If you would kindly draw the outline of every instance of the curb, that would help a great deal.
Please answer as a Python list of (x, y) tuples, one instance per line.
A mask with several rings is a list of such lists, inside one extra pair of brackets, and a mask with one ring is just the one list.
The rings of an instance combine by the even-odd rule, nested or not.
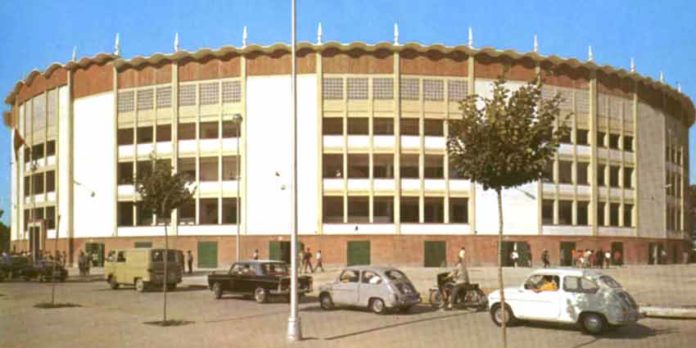
[(696, 319), (696, 308), (682, 308), (664, 307), (644, 306), (640, 306), (640, 312), (644, 314), (648, 317), (659, 318), (686, 319)]

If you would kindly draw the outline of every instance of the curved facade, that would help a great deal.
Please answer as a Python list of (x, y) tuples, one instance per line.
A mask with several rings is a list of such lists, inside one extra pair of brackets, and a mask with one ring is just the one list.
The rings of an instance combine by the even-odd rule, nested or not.
[[(689, 248), (685, 212), (685, 189), (688, 178), (688, 129), (695, 119), (692, 100), (666, 85), (631, 72), (581, 61), (483, 48), (379, 44), (300, 44), (298, 48), (298, 207), (300, 240), (314, 251), (321, 248), (326, 263), (386, 263), (435, 266), (455, 261), (458, 248), (466, 246), (470, 265), (495, 264), (498, 222), (495, 194), (457, 176), (449, 167), (445, 144), (447, 120), (459, 116), (458, 101), (468, 94), (490, 95), (492, 81), (504, 72), (512, 89), (540, 74), (545, 78), (544, 97), (563, 95), (562, 114), (570, 113), (571, 136), (561, 145), (553, 165), (553, 180), (528, 184), (504, 193), (505, 249), (539, 261), (541, 251), (548, 248), (553, 264), (570, 263), (570, 249), (609, 249), (626, 263), (649, 263), (663, 249), (668, 253), (663, 262), (681, 262), (681, 253)], [(287, 257), (291, 227), (291, 182), (290, 47), (275, 45), (185, 52), (126, 60), (114, 55), (101, 55), (31, 73), (5, 100), (13, 109), (4, 122), (27, 142), (12, 163), (12, 242), (17, 251), (51, 249), (58, 234), (58, 248), (72, 255), (82, 248), (100, 254), (115, 247), (163, 245), (163, 227), (140, 211), (133, 180), (149, 170), (151, 153), (181, 172), (189, 173), (197, 188), (195, 202), (180, 209), (170, 243), (176, 248), (192, 250), (200, 267), (216, 267), (233, 262), (238, 228), (243, 259), (258, 249), (262, 257)]]

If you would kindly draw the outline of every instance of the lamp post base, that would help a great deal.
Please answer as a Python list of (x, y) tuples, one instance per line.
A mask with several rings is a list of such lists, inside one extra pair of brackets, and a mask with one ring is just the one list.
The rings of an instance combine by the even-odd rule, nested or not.
[(290, 317), (289, 319), (288, 317), (287, 336), (287, 340), (290, 342), (301, 341), (302, 339), (300, 318), (298, 317), (294, 318)]

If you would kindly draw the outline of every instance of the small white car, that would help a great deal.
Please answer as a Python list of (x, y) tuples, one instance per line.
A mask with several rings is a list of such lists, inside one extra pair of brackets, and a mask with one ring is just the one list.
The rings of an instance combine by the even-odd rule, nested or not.
[(493, 322), (499, 327), (505, 319), (507, 325), (514, 324), (518, 319), (525, 320), (580, 324), (583, 330), (591, 334), (600, 334), (608, 328), (636, 322), (642, 317), (636, 302), (622, 287), (618, 282), (611, 277), (595, 271), (579, 269), (541, 269), (533, 272), (520, 287), (505, 288), (505, 310), (500, 303), (500, 290), (489, 293), (489, 309)]

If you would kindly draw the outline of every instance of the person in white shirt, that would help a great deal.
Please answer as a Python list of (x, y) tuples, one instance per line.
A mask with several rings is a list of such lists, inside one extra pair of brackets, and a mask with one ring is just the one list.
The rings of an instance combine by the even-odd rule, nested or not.
[(515, 250), (514, 249), (511, 253), (511, 257), (513, 264), (514, 267), (517, 267), (518, 263), (519, 255), (517, 251)]
[(321, 250), (317, 250), (316, 255), (316, 264), (314, 268), (316, 270), (318, 270), (320, 267), (322, 272), (324, 271), (322, 260), (322, 254)]

